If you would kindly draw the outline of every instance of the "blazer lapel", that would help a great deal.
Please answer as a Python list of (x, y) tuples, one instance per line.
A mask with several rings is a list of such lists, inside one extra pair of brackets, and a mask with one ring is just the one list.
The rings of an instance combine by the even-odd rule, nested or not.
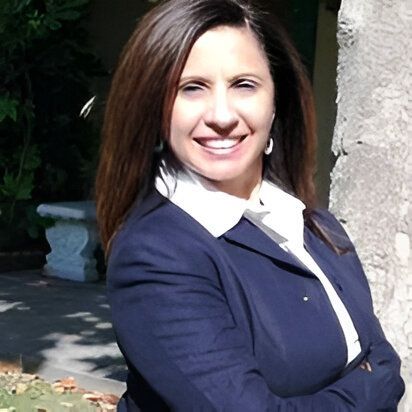
[[(272, 239), (272, 235), (266, 234), (260, 229), (252, 223), (243, 217), (236, 226), (221, 236), (230, 242), (251, 250), (277, 261), (278, 264), (290, 266), (307, 276), (314, 277), (316, 276), (297, 259), (291, 254), (282, 249), (276, 241)], [(280, 240), (285, 239), (274, 231), (273, 237)]]

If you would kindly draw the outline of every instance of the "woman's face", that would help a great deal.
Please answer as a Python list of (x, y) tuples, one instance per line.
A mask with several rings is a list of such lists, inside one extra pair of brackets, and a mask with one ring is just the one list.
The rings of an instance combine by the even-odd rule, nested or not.
[(249, 198), (253, 190), (261, 181), (263, 162), (263, 151), (266, 145), (274, 116), (274, 86), (266, 56), (258, 41), (249, 29), (222, 26), (206, 32), (194, 44), (180, 78), (179, 87), (172, 111), (169, 145), (176, 156), (186, 167), (207, 179), (218, 189), (240, 197)]

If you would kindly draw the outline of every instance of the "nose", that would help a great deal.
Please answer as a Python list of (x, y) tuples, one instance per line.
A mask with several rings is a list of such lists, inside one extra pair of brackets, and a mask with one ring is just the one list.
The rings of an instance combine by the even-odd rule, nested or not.
[(236, 127), (239, 121), (236, 111), (234, 108), (229, 96), (227, 90), (222, 88), (217, 90), (211, 95), (208, 107), (204, 117), (205, 124), (217, 133), (221, 135), (227, 135)]

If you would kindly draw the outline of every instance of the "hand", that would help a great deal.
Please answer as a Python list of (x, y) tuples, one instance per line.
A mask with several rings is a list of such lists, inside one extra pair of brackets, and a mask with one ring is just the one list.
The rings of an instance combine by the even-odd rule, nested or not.
[(359, 366), (360, 368), (369, 372), (372, 372), (372, 368), (369, 362), (367, 361), (363, 361)]

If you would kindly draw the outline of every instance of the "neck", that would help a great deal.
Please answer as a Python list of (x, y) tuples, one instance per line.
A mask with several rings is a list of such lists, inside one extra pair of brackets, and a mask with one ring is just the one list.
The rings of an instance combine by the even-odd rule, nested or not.
[(255, 176), (251, 176), (249, 179), (240, 181), (233, 180), (221, 181), (208, 181), (215, 189), (246, 200), (252, 200), (258, 196), (260, 187), (262, 180), (261, 174)]

